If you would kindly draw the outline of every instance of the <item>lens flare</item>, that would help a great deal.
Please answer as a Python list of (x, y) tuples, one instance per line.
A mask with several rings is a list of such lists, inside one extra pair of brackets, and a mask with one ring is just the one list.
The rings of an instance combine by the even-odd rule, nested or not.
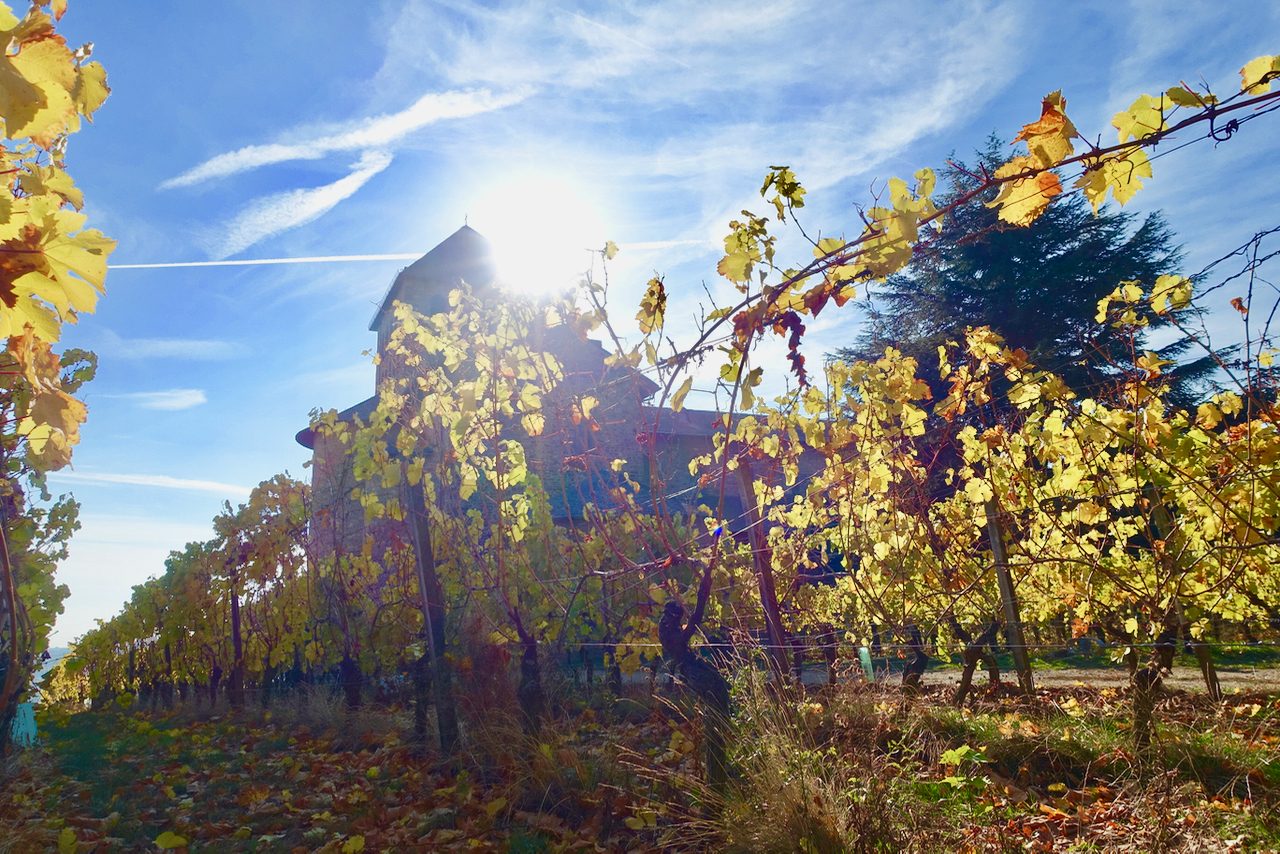
[(529, 177), (498, 185), (483, 196), (468, 216), (468, 223), (492, 244), (501, 284), (516, 291), (547, 293), (576, 283), (592, 265), (591, 250), (601, 250), (606, 240), (605, 229), (595, 208), (569, 183), (554, 179)]

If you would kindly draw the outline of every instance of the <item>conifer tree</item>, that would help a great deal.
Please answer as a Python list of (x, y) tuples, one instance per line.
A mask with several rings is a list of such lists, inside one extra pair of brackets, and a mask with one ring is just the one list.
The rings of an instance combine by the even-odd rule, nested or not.
[[(949, 340), (962, 341), (967, 327), (991, 326), (1014, 349), (1023, 349), (1033, 364), (1055, 372), (1080, 396), (1106, 398), (1141, 354), (1153, 332), (1169, 325), (1171, 320), (1148, 311), (1149, 333), (1135, 342), (1095, 318), (1098, 302), (1124, 281), (1138, 281), (1150, 286), (1159, 275), (1177, 272), (1182, 256), (1173, 234), (1157, 212), (1140, 221), (1135, 214), (1104, 208), (1096, 217), (1082, 195), (1059, 198), (1029, 227), (1015, 227), (1003, 222), (982, 197), (957, 209), (945, 221), (937, 238), (917, 247), (911, 266), (875, 290), (865, 302), (869, 323), (853, 345), (834, 354), (845, 361), (879, 359), (888, 345), (919, 361), (919, 375), (930, 383), (936, 399), (944, 393), (938, 373), (937, 347)], [(1007, 148), (994, 134), (972, 168), (953, 160), (945, 175), (949, 185), (943, 205), (971, 192), (1007, 156)], [(1216, 364), (1206, 353), (1169, 370), (1173, 402), (1184, 407), (1197, 400)], [(1162, 358), (1176, 361), (1190, 351), (1190, 342), (1181, 338), (1156, 350)]]

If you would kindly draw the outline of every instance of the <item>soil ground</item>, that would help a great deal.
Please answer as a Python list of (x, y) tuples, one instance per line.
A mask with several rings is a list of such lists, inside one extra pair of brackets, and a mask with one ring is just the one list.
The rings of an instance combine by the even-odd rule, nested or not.
[[(1129, 685), (1129, 675), (1123, 667), (1110, 668), (1085, 668), (1041, 669), (1034, 671), (1033, 677), (1037, 686), (1048, 687), (1068, 687), (1075, 686), (1121, 688)], [(1243, 692), (1280, 693), (1280, 668), (1218, 666), (1217, 675), (1225, 693)], [(1164, 680), (1164, 689), (1194, 692), (1205, 692), (1205, 686), (1199, 670), (1193, 667), (1175, 667), (1171, 675)], [(926, 670), (924, 682), (931, 685), (956, 685), (960, 680), (960, 671), (951, 669)], [(1002, 681), (1016, 683), (1016, 673), (1010, 670), (1001, 670)], [(987, 674), (978, 671), (974, 680), (975, 685), (981, 686), (987, 683)], [(896, 673), (891, 679), (897, 680)]]

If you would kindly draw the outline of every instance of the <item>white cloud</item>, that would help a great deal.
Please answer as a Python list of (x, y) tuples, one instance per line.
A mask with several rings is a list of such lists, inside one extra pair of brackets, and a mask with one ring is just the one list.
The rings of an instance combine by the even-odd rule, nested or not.
[(148, 517), (114, 514), (84, 513), (79, 518), (81, 527), (72, 540), (73, 551), (77, 545), (128, 545), (138, 547), (181, 549), (185, 543), (210, 539), (214, 531), (211, 524), (200, 525), (181, 522), (161, 521)]
[(415, 131), (440, 120), (466, 117), (498, 109), (518, 102), (528, 96), (526, 92), (518, 91), (496, 95), (485, 89), (427, 94), (401, 112), (346, 125), (335, 132), (299, 143), (255, 145), (219, 155), (192, 169), (161, 184), (160, 189), (188, 186), (211, 179), (220, 178), (281, 162), (319, 159), (333, 152), (388, 148)]
[(142, 392), (114, 395), (103, 395), (104, 397), (126, 399), (136, 401), (141, 408), (157, 410), (174, 411), (188, 409), (206, 403), (207, 399), (203, 390), (197, 389), (175, 389), (161, 392)]
[(248, 354), (248, 350), (244, 345), (228, 341), (193, 339), (125, 339), (110, 330), (103, 330), (101, 334), (103, 339), (96, 347), (100, 354), (119, 359), (182, 359), (202, 361), (216, 361), (240, 358)]
[(371, 151), (363, 154), (359, 162), (353, 164), (351, 173), (334, 183), (313, 189), (297, 190), (270, 195), (252, 202), (230, 222), (211, 233), (208, 243), (208, 252), (213, 259), (222, 259), (239, 252), (271, 236), (313, 221), (356, 192), (375, 175), (390, 165), (392, 158), (388, 152)]
[(81, 472), (70, 470), (63, 470), (48, 474), (51, 480), (62, 480), (92, 484), (115, 484), (210, 492), (243, 496), (249, 496), (251, 488), (210, 481), (176, 478), (165, 475), (143, 475)]
[(58, 618), (53, 635), (55, 644), (64, 643), (94, 628), (96, 619), (108, 619), (131, 597), (132, 586), (164, 572), (164, 562), (172, 550), (181, 550), (186, 543), (209, 540), (214, 534), (211, 526), (159, 520), (149, 517), (108, 514), (83, 513), (80, 517), (81, 528), (71, 540), (69, 559), (58, 567), (58, 581), (71, 587), (71, 595), (65, 603), (65, 613)]

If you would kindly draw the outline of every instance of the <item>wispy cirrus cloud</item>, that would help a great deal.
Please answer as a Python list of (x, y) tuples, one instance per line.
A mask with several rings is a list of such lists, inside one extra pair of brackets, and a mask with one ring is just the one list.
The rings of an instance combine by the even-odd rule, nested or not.
[(273, 164), (295, 160), (314, 160), (336, 152), (388, 148), (423, 127), (445, 119), (462, 118), (499, 109), (519, 102), (529, 95), (527, 89), (495, 94), (486, 89), (426, 94), (404, 111), (348, 124), (335, 131), (303, 142), (253, 145), (219, 155), (159, 185), (160, 190), (193, 185), (208, 180), (225, 177)]
[(102, 341), (94, 347), (102, 354), (117, 359), (180, 359), (200, 361), (218, 361), (236, 359), (248, 355), (249, 349), (240, 343), (219, 340), (167, 338), (153, 339), (126, 339), (111, 330), (102, 330)]
[(185, 410), (206, 403), (207, 399), (203, 390), (197, 389), (175, 389), (161, 392), (142, 392), (112, 395), (103, 395), (104, 397), (131, 400), (137, 403), (141, 408), (154, 410), (173, 411)]
[(318, 188), (295, 190), (266, 196), (252, 202), (228, 223), (210, 232), (204, 244), (211, 258), (219, 260), (237, 253), (269, 237), (313, 221), (355, 193), (374, 176), (391, 164), (392, 156), (384, 151), (371, 151), (363, 154), (351, 173), (335, 182)]
[(251, 488), (211, 481), (177, 478), (165, 475), (150, 475), (82, 472), (65, 469), (49, 474), (50, 479), (93, 484), (114, 484), (184, 490), (202, 491), (241, 496), (249, 496)]

